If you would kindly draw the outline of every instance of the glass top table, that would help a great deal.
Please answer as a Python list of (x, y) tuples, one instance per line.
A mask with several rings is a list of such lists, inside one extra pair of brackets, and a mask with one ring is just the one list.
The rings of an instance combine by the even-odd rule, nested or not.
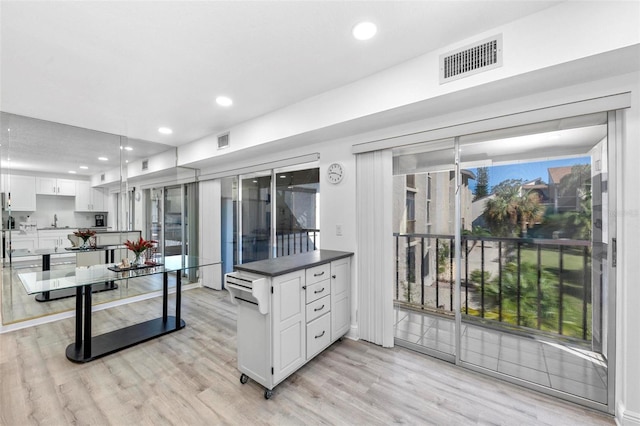
[[(125, 246), (121, 244), (114, 244), (89, 247), (75, 247), (35, 249), (15, 249), (10, 252), (11, 255), (10, 260), (17, 260), (31, 256), (41, 256), (42, 260), (42, 271), (49, 271), (51, 268), (51, 256), (74, 253), (79, 254), (87, 253), (104, 252), (104, 265), (114, 261), (115, 250)], [(75, 286), (70, 287), (63, 284), (57, 277), (57, 281), (50, 281), (51, 289), (40, 292), (36, 291), (35, 300), (39, 302), (47, 302), (75, 296)], [(119, 286), (112, 280), (106, 281), (101, 285), (95, 285), (91, 287), (94, 293), (98, 292), (115, 290)], [(74, 275), (74, 271), (70, 270), (64, 274), (70, 276)], [(23, 286), (25, 281), (21, 279)], [(99, 261), (93, 263), (101, 263)], [(30, 294), (29, 290), (26, 291)]]
[[(181, 284), (182, 274), (187, 270), (220, 264), (221, 262), (199, 257), (178, 255), (155, 259), (160, 264), (118, 270), (114, 263), (101, 264), (82, 267), (74, 267), (34, 272), (28, 272), (17, 274), (28, 294), (45, 293), (62, 289), (74, 289), (76, 298), (75, 331), (75, 342), (67, 346), (66, 355), (69, 360), (78, 363), (85, 363), (160, 336), (180, 330), (186, 326), (185, 321), (181, 319)], [(92, 336), (91, 330), (92, 308), (92, 287), (110, 282), (137, 278), (161, 273), (163, 282), (162, 293), (162, 317), (132, 325), (97, 336)], [(168, 275), (175, 272), (175, 315), (168, 315)]]
[(114, 263), (79, 267), (69, 267), (52, 270), (19, 273), (18, 276), (28, 295), (57, 290), (129, 279), (148, 275), (152, 275), (213, 265), (219, 262), (199, 257), (175, 255), (156, 259), (157, 265), (150, 265), (117, 271), (111, 270), (116, 268)]

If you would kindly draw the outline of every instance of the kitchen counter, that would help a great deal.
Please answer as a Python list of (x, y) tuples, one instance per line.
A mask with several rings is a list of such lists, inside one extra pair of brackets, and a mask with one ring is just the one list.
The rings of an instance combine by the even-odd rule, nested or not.
[(268, 259), (237, 265), (235, 265), (235, 270), (242, 271), (273, 277), (308, 268), (340, 259), (352, 256), (353, 252), (348, 252), (328, 250), (318, 250), (294, 255), (280, 257), (272, 259)]
[(61, 231), (68, 230), (74, 230), (79, 228), (73, 228), (68, 226), (64, 226), (62, 227), (43, 227), (37, 228), (38, 231), (49, 230), (63, 230)]

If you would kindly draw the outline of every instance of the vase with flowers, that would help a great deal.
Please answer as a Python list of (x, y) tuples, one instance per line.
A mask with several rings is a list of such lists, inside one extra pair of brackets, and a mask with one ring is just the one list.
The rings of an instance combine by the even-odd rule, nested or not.
[(80, 248), (85, 249), (89, 248), (89, 240), (96, 235), (96, 231), (90, 230), (91, 229), (87, 229), (83, 230), (81, 229), (79, 230), (74, 232), (74, 235), (82, 240), (82, 245), (81, 243)]
[(127, 248), (133, 252), (135, 257), (134, 261), (132, 262), (132, 266), (141, 266), (144, 264), (144, 260), (142, 256), (146, 251), (154, 248), (156, 241), (152, 240), (146, 240), (141, 237), (138, 241), (131, 241), (127, 240), (124, 244)]

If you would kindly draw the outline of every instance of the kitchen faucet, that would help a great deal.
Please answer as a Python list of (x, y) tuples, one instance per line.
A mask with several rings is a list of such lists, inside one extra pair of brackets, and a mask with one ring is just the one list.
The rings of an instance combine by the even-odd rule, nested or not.
[(58, 222), (57, 214), (54, 214), (54, 221), (52, 225), (55, 228), (57, 228), (57, 220)]

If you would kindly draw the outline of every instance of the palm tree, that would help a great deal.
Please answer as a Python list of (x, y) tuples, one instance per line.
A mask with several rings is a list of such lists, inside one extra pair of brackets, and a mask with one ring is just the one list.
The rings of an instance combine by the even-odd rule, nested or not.
[(499, 192), (485, 204), (484, 217), (489, 228), (494, 235), (508, 235), (513, 234), (513, 229), (517, 222), (517, 218), (516, 199), (518, 195), (518, 190), (514, 187), (510, 187), (504, 189)]
[(519, 197), (518, 208), (519, 217), (521, 228), (521, 236), (526, 238), (527, 232), (527, 228), (531, 228), (536, 223), (542, 220), (545, 212), (545, 207), (541, 204), (539, 195), (535, 192), (528, 191)]
[(536, 192), (528, 191), (522, 192), (520, 187), (510, 186), (501, 189), (492, 199), (488, 200), (485, 206), (484, 215), (485, 220), (494, 235), (503, 236), (507, 235), (516, 236), (518, 227), (523, 238), (527, 233), (527, 228), (532, 227), (536, 223), (540, 221), (544, 215), (545, 209), (541, 203), (539, 196)]

